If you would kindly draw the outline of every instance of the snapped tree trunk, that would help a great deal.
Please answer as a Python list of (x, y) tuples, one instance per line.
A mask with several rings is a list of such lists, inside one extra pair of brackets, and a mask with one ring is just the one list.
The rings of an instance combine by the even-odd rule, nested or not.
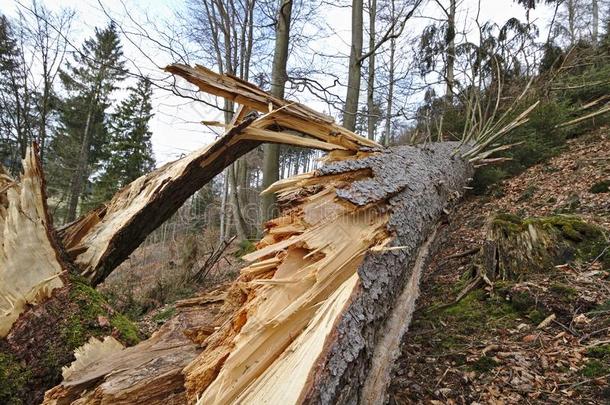
[[(268, 223), (265, 235), (254, 252), (243, 257), (249, 264), (225, 294), (223, 307), (212, 322), (179, 318), (167, 328), (129, 350), (111, 342), (91, 341), (78, 351), (76, 362), (64, 373), (64, 381), (46, 394), (45, 404), (153, 403), (181, 403), (218, 404), (241, 403), (346, 403), (383, 401), (388, 377), (402, 336), (406, 330), (418, 292), (419, 278), (429, 255), (435, 230), (472, 175), (473, 168), (456, 143), (441, 143), (420, 147), (381, 148), (376, 143), (339, 127), (332, 120), (299, 104), (278, 99), (235, 77), (217, 75), (207, 69), (173, 65), (166, 70), (184, 77), (204, 91), (223, 96), (243, 105), (227, 134), (212, 145), (137, 180), (119, 192), (110, 202), (63, 229), (61, 236), (81, 274), (98, 283), (158, 225), (205, 182), (244, 153), (264, 141), (330, 150), (320, 169), (277, 182), (266, 191), (276, 193), (282, 214)], [(42, 298), (20, 313), (1, 345), (14, 344), (13, 336), (21, 338), (22, 358), (37, 365), (41, 360), (35, 351), (58, 333), (37, 333), (42, 318), (50, 328), (74, 317), (64, 309), (68, 303), (88, 300), (71, 295), (83, 284), (72, 280), (66, 290), (59, 284), (50, 300)], [(36, 287), (64, 272), (60, 262), (61, 242), (56, 240), (58, 247), (51, 249), (55, 261), (49, 274), (33, 278)], [(27, 241), (34, 234), (51, 247), (49, 224), (37, 219), (39, 229), (16, 237)], [(41, 175), (35, 174), (20, 189), (43, 183)], [(44, 202), (43, 193), (33, 192), (29, 200)], [(13, 214), (16, 197), (10, 197), (7, 212)], [(10, 252), (6, 257), (11, 261), (24, 252)], [(248, 113), (252, 108), (266, 113), (260, 116)], [(13, 293), (2, 293), (2, 299), (11, 300)], [(0, 277), (12, 273), (2, 266)], [(106, 307), (90, 290), (98, 306)], [(10, 288), (19, 284), (8, 276)], [(205, 314), (197, 309), (194, 316)]]
[[(175, 65), (167, 69), (186, 77), (214, 94), (232, 94), (229, 98), (240, 101), (248, 108), (240, 108), (233, 123), (225, 135), (215, 143), (139, 178), (118, 192), (111, 201), (61, 229), (57, 238), (47, 215), (42, 172), (36, 153), (28, 152), (22, 183), (14, 182), (5, 172), (0, 173), (0, 221), (2, 241), (0, 259), (0, 354), (14, 372), (28, 377), (15, 379), (0, 373), (0, 385), (11, 389), (8, 398), (18, 397), (28, 403), (38, 403), (43, 391), (61, 380), (61, 368), (74, 359), (73, 350), (86, 343), (77, 353), (77, 362), (71, 370), (79, 369), (86, 360), (107, 352), (106, 340), (86, 342), (92, 336), (112, 335), (131, 345), (138, 339), (135, 329), (119, 314), (84, 280), (83, 275), (94, 285), (102, 281), (117, 266), (158, 226), (175, 212), (186, 199), (243, 154), (264, 142), (274, 142), (351, 154), (363, 146), (376, 146), (366, 139), (344, 130), (327, 117), (297, 103), (291, 103), (275, 98), (252, 85), (233, 77), (217, 75), (205, 69)], [(176, 358), (191, 360), (152, 346), (154, 358), (170, 353)], [(163, 372), (152, 384), (164, 393)], [(307, 131), (310, 137), (296, 136), (297, 131)], [(174, 366), (168, 365), (168, 371), (180, 374)], [(251, 109), (257, 109), (266, 113), (260, 116)], [(0, 391), (0, 403), (4, 400), (5, 391)], [(92, 347), (95, 353), (83, 357)], [(279, 125), (290, 132), (277, 131)]]
[[(200, 353), (192, 353), (189, 364), (182, 370), (185, 378), (181, 393), (192, 403), (206, 404), (259, 403), (375, 403), (383, 401), (390, 371), (402, 336), (406, 331), (418, 292), (419, 277), (431, 252), (430, 245), (447, 209), (456, 201), (472, 173), (472, 165), (454, 154), (458, 144), (441, 143), (422, 148), (404, 146), (378, 151), (362, 158), (329, 162), (315, 172), (280, 181), (268, 191), (278, 193), (282, 213), (269, 226), (256, 251), (244, 257), (249, 264), (228, 292), (222, 315), (214, 323), (219, 326), (212, 334), (208, 327), (190, 332), (204, 348)], [(138, 376), (137, 387), (145, 387), (159, 379), (159, 373), (142, 365), (135, 366), (118, 356), (75, 374), (47, 394), (48, 404), (67, 395), (87, 403), (95, 403), (89, 393), (95, 392), (95, 400), (107, 401), (119, 397), (127, 404), (135, 404), (144, 397), (148, 403), (163, 403), (157, 390), (152, 397), (142, 390), (108, 390), (122, 373)], [(157, 360), (164, 365), (172, 359), (161, 353)], [(143, 343), (132, 350), (143, 352)], [(117, 378), (111, 370), (120, 370)]]
[[(246, 139), (265, 141), (282, 139), (286, 142), (334, 145), (323, 166), (314, 172), (300, 175), (277, 182), (265, 192), (277, 193), (281, 214), (269, 222), (256, 251), (244, 257), (248, 265), (227, 292), (221, 313), (212, 323), (216, 327), (201, 326), (185, 330), (192, 341), (203, 347), (200, 352), (190, 352), (187, 366), (182, 369), (183, 385), (171, 383), (163, 394), (163, 373), (148, 363), (131, 361), (132, 353), (148, 352), (147, 342), (97, 363), (80, 368), (47, 394), (46, 403), (57, 404), (78, 399), (80, 404), (118, 401), (127, 404), (164, 402), (164, 398), (181, 397), (191, 403), (208, 404), (250, 403), (346, 403), (383, 401), (389, 373), (402, 336), (406, 330), (418, 291), (419, 278), (430, 252), (436, 229), (451, 205), (457, 201), (473, 172), (473, 166), (461, 156), (458, 143), (441, 143), (420, 147), (405, 146), (385, 149), (338, 126), (298, 104), (288, 104), (234, 78), (216, 76), (206, 70), (176, 65), (168, 69), (185, 77), (203, 90), (228, 97), (251, 108), (267, 111), (270, 102), (275, 109), (266, 122), (303, 133), (318, 140), (290, 138), (291, 134), (253, 128), (265, 115), (241, 130)], [(157, 363), (171, 365), (172, 375), (186, 362), (184, 358), (174, 362), (174, 354), (160, 351), (155, 358)], [(137, 376), (136, 380), (124, 380), (123, 375)], [(116, 381), (131, 382), (117, 387)]]

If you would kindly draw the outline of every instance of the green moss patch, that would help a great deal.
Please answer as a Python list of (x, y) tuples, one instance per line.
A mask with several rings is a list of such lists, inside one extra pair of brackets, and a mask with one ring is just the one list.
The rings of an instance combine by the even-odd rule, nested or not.
[(0, 403), (8, 405), (19, 405), (25, 403), (20, 399), (28, 390), (31, 383), (32, 374), (31, 371), (15, 359), (12, 355), (4, 353), (0, 353)]
[(527, 273), (549, 271), (553, 270), (555, 265), (572, 262), (589, 263), (596, 259), (601, 261), (605, 266), (610, 267), (610, 249), (606, 249), (608, 244), (602, 229), (586, 222), (578, 216), (564, 215), (559, 215), (544, 217), (532, 217), (524, 219), (512, 214), (501, 213), (495, 216), (492, 221), (491, 237), (500, 251), (500, 264), (501, 276), (519, 279), (524, 277)]
[(501, 327), (514, 320), (518, 315), (512, 306), (504, 300), (496, 296), (489, 298), (484, 290), (474, 290), (457, 303), (439, 312), (439, 315), (445, 320), (459, 326), (460, 333), (467, 335), (475, 333), (482, 328), (493, 325), (496, 327)]
[(610, 179), (606, 180), (604, 180), (593, 184), (589, 190), (590, 193), (598, 194), (599, 193), (606, 193), (610, 192)]
[(95, 336), (100, 337), (108, 334), (109, 330), (99, 325), (98, 317), (105, 317), (110, 319), (110, 324), (117, 334), (118, 339), (128, 345), (134, 345), (140, 341), (136, 327), (128, 318), (121, 314), (114, 311), (100, 292), (79, 280), (74, 279), (70, 295), (70, 300), (78, 306), (79, 310), (74, 312), (68, 317), (66, 325), (62, 328), (61, 333), (65, 340), (69, 342), (70, 347), (76, 348), (87, 342), (90, 336)]
[(592, 378), (596, 378), (604, 376), (610, 374), (610, 362), (602, 360), (595, 359), (591, 359), (593, 360), (589, 360), (581, 370), (581, 374), (585, 377)]
[(169, 307), (161, 311), (152, 317), (152, 320), (157, 323), (161, 324), (165, 322), (171, 318), (176, 312), (176, 308), (172, 306)]
[(610, 345), (608, 344), (589, 348), (586, 352), (586, 356), (590, 358), (581, 370), (582, 375), (589, 378), (598, 378), (610, 374)]
[(586, 355), (589, 357), (600, 359), (610, 359), (610, 344), (604, 344), (606, 345), (602, 345), (590, 348), (587, 350)]

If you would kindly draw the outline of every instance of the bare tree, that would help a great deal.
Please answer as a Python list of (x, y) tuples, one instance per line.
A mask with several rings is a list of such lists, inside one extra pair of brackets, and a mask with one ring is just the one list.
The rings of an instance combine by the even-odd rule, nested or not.
[(347, 92), (345, 101), (345, 105), (343, 113), (343, 126), (347, 129), (353, 131), (355, 130), (360, 89), (361, 73), (361, 64), (363, 41), (363, 0), (352, 0), (351, 28), (351, 43), (349, 63)]
[[(375, 52), (369, 57), (368, 64), (367, 95), (367, 121), (368, 139), (375, 140), (375, 129), (378, 118), (374, 113), (375, 105), (374, 97), (375, 85)], [(369, 0), (368, 9), (369, 7), (369, 49), (374, 49), (376, 42), (376, 30), (377, 8), (377, 0)]]
[[(277, 14), (276, 29), (276, 37), (271, 80), (271, 94), (279, 98), (284, 98), (285, 84), (287, 80), (287, 75), (286, 70), (288, 55), (290, 36), (290, 28), (292, 9), (292, 0), (280, 0)], [(279, 145), (275, 144), (268, 144), (264, 146), (263, 177), (263, 187), (268, 187), (279, 179)], [(262, 196), (261, 203), (262, 220), (266, 221), (274, 216), (275, 195), (271, 192)]]

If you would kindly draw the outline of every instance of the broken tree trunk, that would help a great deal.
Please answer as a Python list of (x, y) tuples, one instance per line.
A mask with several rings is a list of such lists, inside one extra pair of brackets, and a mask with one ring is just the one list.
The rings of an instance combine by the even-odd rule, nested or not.
[(20, 314), (26, 310), (27, 306), (39, 303), (50, 296), (53, 290), (64, 286), (68, 266), (59, 251), (52, 224), (48, 215), (41, 164), (38, 155), (37, 145), (27, 150), (23, 165), (24, 172), (19, 182), (14, 181), (0, 168), (0, 328), (0, 338), (5, 337)]
[[(228, 299), (215, 323), (219, 327), (173, 325), (173, 329), (179, 336), (187, 328), (189, 338), (201, 348), (181, 349), (191, 343), (179, 343), (169, 351), (154, 351), (154, 339), (93, 363), (76, 365), (63, 382), (46, 395), (47, 403), (163, 403), (168, 398), (202, 404), (249, 403), (367, 403), (383, 399), (390, 369), (417, 297), (419, 280), (438, 223), (471, 177), (473, 168), (456, 143), (442, 143), (425, 146), (380, 149), (376, 143), (337, 126), (331, 119), (299, 104), (277, 99), (241, 79), (216, 74), (204, 68), (173, 65), (166, 69), (187, 79), (204, 91), (225, 97), (243, 105), (224, 137), (211, 146), (144, 176), (121, 190), (109, 203), (62, 229), (61, 236), (80, 273), (94, 284), (99, 282), (194, 191), (246, 151), (263, 142), (285, 143), (330, 151), (319, 170), (275, 183), (267, 192), (277, 192), (282, 214), (266, 224), (266, 233), (256, 251), (243, 258), (250, 263), (227, 293)], [(21, 331), (35, 330), (31, 309), (22, 315)], [(264, 113), (257, 118), (252, 109)]]
[[(256, 251), (244, 257), (249, 263), (228, 293), (230, 297), (219, 328), (212, 335), (191, 333), (204, 348), (183, 371), (185, 378), (185, 396), (189, 403), (211, 404), (248, 403), (372, 403), (383, 398), (390, 370), (402, 335), (406, 330), (417, 294), (420, 274), (429, 252), (429, 245), (448, 206), (456, 200), (472, 173), (472, 166), (455, 154), (457, 143), (442, 143), (423, 148), (400, 147), (379, 151), (360, 152), (359, 158), (331, 161), (315, 172), (278, 182), (268, 191), (278, 193), (282, 214), (267, 224), (267, 231)], [(95, 371), (94, 367), (68, 379), (46, 395), (48, 400), (61, 400), (61, 393), (69, 387), (73, 396), (74, 380)], [(103, 392), (106, 379), (97, 379), (89, 390), (80, 392), (82, 403), (95, 403), (86, 392)], [(138, 375), (154, 381), (159, 374), (141, 367)], [(124, 396), (124, 403), (137, 403), (143, 391)], [(129, 365), (118, 363), (113, 365), (120, 371)], [(96, 397), (102, 404), (113, 397)], [(152, 403), (162, 402), (145, 397)]]
[[(228, 96), (226, 88), (235, 89), (236, 94), (230, 96), (248, 107), (240, 109), (224, 136), (214, 143), (190, 154), (186, 157), (166, 165), (136, 180), (117, 193), (110, 202), (89, 213), (59, 231), (64, 245), (85, 277), (95, 286), (101, 282), (144, 241), (149, 234), (166, 220), (193, 194), (235, 160), (262, 143), (281, 143), (324, 150), (354, 151), (363, 145), (372, 146), (376, 144), (337, 126), (331, 119), (297, 103), (290, 103), (273, 97), (252, 85), (232, 77), (217, 75), (210, 71), (175, 65), (167, 68), (172, 72), (182, 74), (199, 86), (213, 93)], [(266, 113), (258, 117), (254, 113), (246, 114), (253, 109), (258, 109)], [(307, 139), (284, 130), (310, 135)]]
[(61, 242), (57, 238), (47, 211), (44, 182), (37, 145), (27, 149), (20, 181), (14, 181), (0, 170), (0, 403), (40, 403), (45, 390), (61, 381), (61, 367), (74, 360), (74, 351), (92, 336), (103, 336), (113, 334), (123, 342), (135, 344), (137, 339), (135, 328), (121, 315), (113, 311), (101, 296), (92, 289), (73, 278), (75, 268), (61, 246)]
[[(35, 152), (29, 151), (26, 171), (20, 184), (0, 172), (0, 216), (2, 220), (2, 256), (0, 263), (0, 302), (2, 333), (0, 343), (0, 360), (9, 359), (15, 370), (23, 370), (22, 384), (7, 394), (9, 399), (16, 396), (27, 402), (37, 402), (44, 390), (60, 381), (62, 367), (74, 359), (73, 351), (94, 336), (101, 338), (111, 333), (126, 343), (134, 344), (137, 337), (129, 322), (113, 311), (101, 296), (84, 283), (85, 279), (92, 285), (98, 284), (117, 266), (159, 225), (173, 214), (187, 198), (234, 160), (263, 142), (284, 143), (353, 155), (363, 144), (374, 145), (355, 134), (338, 128), (329, 118), (298, 104), (261, 96), (264, 92), (251, 85), (238, 82), (245, 90), (245, 94), (270, 103), (242, 106), (226, 130), (226, 135), (214, 143), (136, 180), (118, 192), (111, 201), (60, 230), (60, 238), (56, 238), (46, 212), (42, 172)], [(10, 377), (0, 374), (0, 386), (15, 385)], [(221, 86), (223, 77), (212, 79), (212, 85)], [(310, 138), (296, 135), (307, 131), (312, 131)], [(256, 108), (262, 109), (262, 114), (255, 113)], [(5, 398), (0, 391), (0, 403)], [(191, 72), (197, 76), (200, 70)]]

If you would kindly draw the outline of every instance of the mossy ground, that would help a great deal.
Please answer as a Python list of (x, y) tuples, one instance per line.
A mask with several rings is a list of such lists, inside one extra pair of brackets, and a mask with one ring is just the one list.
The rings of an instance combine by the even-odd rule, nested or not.
[[(413, 320), (403, 344), (403, 355), (398, 361), (390, 390), (390, 403), (515, 403), (608, 403), (610, 391), (608, 378), (600, 378), (610, 373), (610, 345), (601, 345), (586, 350), (588, 345), (610, 339), (610, 301), (608, 297), (610, 216), (607, 194), (593, 194), (588, 189), (610, 173), (610, 163), (607, 159), (610, 148), (610, 139), (597, 133), (594, 142), (569, 141), (570, 151), (528, 171), (498, 188), (494, 195), (472, 198), (459, 208), (443, 236), (440, 252), (436, 254), (421, 284), (422, 291)], [(494, 280), (492, 288), (483, 282), (455, 305), (447, 306), (473, 278), (473, 256), (454, 256), (481, 245), (490, 217), (509, 237), (528, 232), (531, 225), (540, 234), (550, 235), (542, 251), (547, 255), (548, 261), (519, 269), (520, 277)], [(541, 329), (537, 326), (554, 314), (556, 318)]]
[(77, 277), (72, 277), (70, 287), (60, 291), (40, 307), (35, 320), (37, 328), (36, 335), (26, 334), (12, 338), (11, 343), (0, 341), (0, 404), (20, 404), (39, 403), (44, 391), (61, 381), (61, 368), (74, 360), (73, 351), (88, 341), (91, 336), (100, 337), (112, 335), (126, 345), (133, 345), (139, 342), (138, 330), (128, 318), (112, 309), (102, 294), (85, 283)]
[(21, 404), (22, 402), (19, 398), (24, 396), (28, 389), (31, 377), (31, 371), (20, 362), (13, 356), (7, 353), (0, 353), (0, 404), (13, 405)]
[[(604, 230), (598, 226), (589, 223), (579, 216), (573, 215), (559, 215), (523, 218), (511, 213), (499, 213), (494, 216), (492, 224), (507, 241), (507, 243), (524, 243), (523, 247), (507, 245), (506, 249), (513, 248), (509, 255), (528, 250), (532, 251), (530, 255), (523, 255), (532, 263), (524, 263), (524, 267), (537, 267), (539, 271), (544, 268), (552, 270), (552, 265), (562, 264), (573, 262), (577, 264), (588, 263), (597, 260), (610, 270), (610, 251), (606, 234)], [(537, 235), (524, 238), (518, 238), (534, 229)], [(511, 237), (515, 242), (511, 242)]]

